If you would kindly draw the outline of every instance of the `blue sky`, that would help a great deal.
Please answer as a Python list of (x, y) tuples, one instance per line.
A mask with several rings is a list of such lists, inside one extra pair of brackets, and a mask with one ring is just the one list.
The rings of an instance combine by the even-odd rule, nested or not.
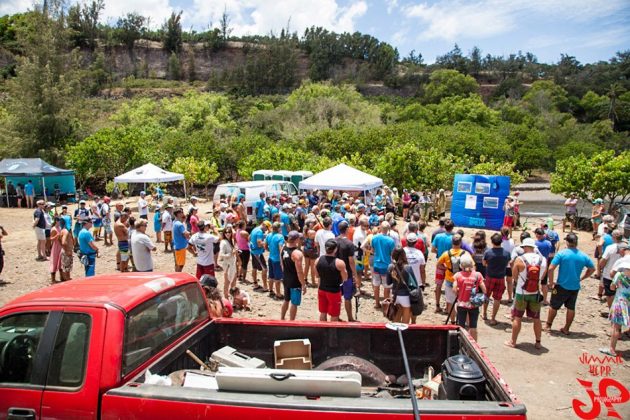
[[(335, 31), (357, 31), (370, 34), (397, 47), (402, 58), (412, 50), (421, 53), (427, 63), (433, 63), (436, 57), (452, 49), (456, 42), (466, 54), (475, 45), (481, 48), (483, 54), (504, 55), (521, 50), (533, 52), (541, 62), (558, 62), (561, 53), (572, 55), (583, 63), (607, 60), (620, 50), (630, 49), (630, 0), (431, 0), (217, 0), (105, 0), (106, 8), (103, 19), (114, 22), (114, 18), (133, 10), (150, 17), (153, 26), (159, 25), (174, 11), (184, 10), (183, 26), (201, 30), (218, 21), (225, 7), (230, 16), (234, 34), (242, 35), (278, 32), (287, 25), (300, 33), (311, 25), (322, 26)], [(33, 0), (0, 0), (0, 15), (24, 11), (32, 7)]]

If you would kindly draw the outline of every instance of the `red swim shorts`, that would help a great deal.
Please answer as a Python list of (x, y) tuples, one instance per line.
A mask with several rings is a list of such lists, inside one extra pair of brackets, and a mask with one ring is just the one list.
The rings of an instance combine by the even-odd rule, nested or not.
[(318, 290), (318, 308), (320, 313), (325, 313), (333, 317), (339, 317), (341, 309), (341, 291), (336, 293), (320, 290)]
[(488, 277), (485, 279), (486, 293), (486, 297), (492, 296), (493, 299), (497, 300), (501, 299), (505, 291), (506, 287), (505, 278), (494, 278)]

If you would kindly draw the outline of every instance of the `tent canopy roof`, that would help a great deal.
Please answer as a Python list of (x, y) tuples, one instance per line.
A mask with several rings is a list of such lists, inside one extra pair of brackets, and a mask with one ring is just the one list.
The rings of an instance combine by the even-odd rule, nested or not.
[(141, 184), (147, 182), (167, 182), (180, 181), (184, 179), (184, 175), (173, 172), (166, 171), (163, 169), (151, 163), (148, 163), (114, 178), (114, 182), (118, 183), (121, 182)]
[(358, 170), (344, 164), (340, 164), (336, 166), (323, 171), (312, 176), (304, 180), (299, 183), (299, 188), (307, 190), (324, 189), (328, 189), (348, 191), (364, 191), (373, 189), (383, 185), (382, 179)]
[(144, 165), (114, 178), (114, 183), (150, 183), (171, 182), (180, 180), (184, 180), (184, 175), (172, 172), (166, 171), (150, 163)]
[(62, 169), (51, 165), (39, 158), (19, 158), (15, 159), (3, 159), (0, 163), (0, 176), (10, 177), (11, 176), (46, 176), (69, 175), (73, 175), (74, 171), (66, 169)]

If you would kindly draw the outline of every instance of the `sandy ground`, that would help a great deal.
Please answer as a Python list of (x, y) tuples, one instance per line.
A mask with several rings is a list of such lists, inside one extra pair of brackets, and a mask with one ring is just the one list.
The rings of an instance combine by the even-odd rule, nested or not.
[[(557, 418), (577, 418), (572, 407), (572, 400), (576, 398), (586, 402), (585, 410), (589, 410), (591, 406), (586, 392), (576, 379), (593, 380), (596, 393), (599, 379), (589, 374), (589, 366), (580, 362), (580, 357), (585, 353), (600, 356), (597, 349), (609, 343), (610, 327), (608, 320), (600, 316), (600, 311), (605, 310), (605, 305), (592, 298), (597, 292), (597, 280), (592, 279), (583, 283), (583, 288), (579, 296), (576, 320), (573, 325), (571, 336), (564, 336), (556, 331), (563, 325), (565, 313), (561, 310), (555, 323), (555, 332), (543, 335), (541, 351), (534, 348), (534, 336), (531, 322), (524, 322), (519, 339), (521, 344), (518, 349), (507, 348), (503, 344), (509, 337), (511, 325), (505, 315), (509, 307), (503, 306), (498, 315), (499, 325), (492, 327), (479, 320), (479, 343), (515, 393), (527, 405), (529, 418), (536, 419), (551, 415)], [(0, 305), (4, 305), (14, 298), (30, 291), (49, 285), (48, 263), (36, 262), (35, 236), (30, 226), (32, 210), (1, 208), (0, 213), (0, 222), (10, 234), (1, 241), (6, 253), (5, 269), (2, 278), (8, 282), (0, 287)], [(238, 317), (279, 318), (280, 302), (270, 299), (267, 295), (251, 291), (252, 285), (240, 285), (253, 296), (253, 312), (236, 312)], [(427, 268), (427, 277), (431, 285), (426, 291), (425, 298), (428, 307), (418, 320), (419, 324), (435, 324), (444, 322), (444, 315), (434, 313), (433, 291), (434, 287), (435, 257), (431, 256)], [(618, 347), (624, 359), (619, 363), (608, 364), (611, 368), (610, 376), (626, 385), (630, 384), (630, 339), (619, 342)], [(97, 261), (96, 268), (97, 274), (115, 273), (115, 247), (104, 247), (100, 241), (101, 256)], [(309, 288), (298, 312), (298, 319), (317, 320), (316, 290)], [(358, 318), (361, 322), (384, 322), (383, 316), (373, 308), (373, 301), (367, 297), (361, 300)], [(164, 253), (161, 248), (155, 257), (156, 271), (170, 272), (173, 268), (173, 255)], [(580, 248), (592, 256), (594, 245), (588, 233), (580, 233)], [(630, 403), (614, 405), (622, 418), (630, 418)], [(194, 274), (195, 265), (190, 254), (184, 271)], [(75, 259), (74, 277), (81, 277), (82, 268)], [(606, 407), (602, 404), (601, 419), (606, 417)], [(425, 231), (430, 234), (435, 228), (434, 223)], [(209, 205), (203, 203), (202, 212), (210, 209)], [(546, 319), (547, 310), (543, 309), (542, 318)], [(611, 388), (609, 396), (618, 395)], [(364, 290), (370, 290), (369, 285), (364, 283)], [(473, 231), (466, 229), (467, 237)], [(151, 226), (147, 232), (153, 234)]]

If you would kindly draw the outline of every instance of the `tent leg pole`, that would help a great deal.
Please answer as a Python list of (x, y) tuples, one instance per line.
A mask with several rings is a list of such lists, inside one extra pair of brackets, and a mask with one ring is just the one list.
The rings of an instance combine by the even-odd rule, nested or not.
[(7, 208), (11, 207), (10, 206), (9, 195), (8, 188), (8, 184), (7, 177), (5, 177), (5, 189), (7, 201)]
[(185, 200), (187, 200), (187, 195), (186, 182), (184, 179), (183, 183), (185, 196)]
[(45, 177), (42, 176), (42, 183), (43, 191), (44, 201), (48, 201), (47, 199), (45, 183)]

